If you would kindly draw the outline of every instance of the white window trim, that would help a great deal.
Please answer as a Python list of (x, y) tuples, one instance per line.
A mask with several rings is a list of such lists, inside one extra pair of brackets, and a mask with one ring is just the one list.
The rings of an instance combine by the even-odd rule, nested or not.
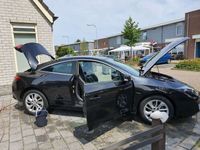
[[(183, 34), (183, 24), (177, 24), (176, 27), (176, 36), (182, 36)], [(178, 34), (178, 27), (181, 27), (181, 31), (182, 30), (180, 34)]]

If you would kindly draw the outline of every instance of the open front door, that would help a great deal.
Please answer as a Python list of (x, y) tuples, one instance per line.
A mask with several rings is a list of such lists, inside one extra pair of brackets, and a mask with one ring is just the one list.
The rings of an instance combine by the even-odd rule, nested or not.
[[(84, 105), (83, 109), (86, 119), (87, 119), (87, 123), (89, 130), (93, 129), (101, 124), (102, 124), (107, 121), (117, 118), (129, 112), (130, 108), (130, 104), (132, 100), (133, 87), (133, 83), (131, 79), (125, 80), (123, 75), (118, 71), (110, 67), (100, 63), (94, 62), (82, 62), (80, 66), (81, 68), (82, 76), (80, 73), (81, 79), (82, 77), (85, 82), (84, 87), (84, 97), (83, 95)], [(84, 67), (85, 64), (88, 67)]]

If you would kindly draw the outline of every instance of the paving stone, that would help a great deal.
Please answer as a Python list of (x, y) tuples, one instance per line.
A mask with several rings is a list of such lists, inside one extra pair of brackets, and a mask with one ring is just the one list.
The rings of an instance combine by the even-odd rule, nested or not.
[(46, 134), (42, 135), (36, 136), (36, 140), (38, 143), (39, 144), (45, 143), (49, 141), (50, 141), (50, 140), (47, 135), (48, 134)]
[(22, 133), (23, 137), (33, 135), (34, 133), (32, 128), (28, 129), (30, 128), (22, 130)]
[(70, 137), (65, 137), (64, 140), (67, 144), (74, 143), (72, 142), (77, 142), (78, 140), (76, 137), (72, 136)]
[(97, 150), (97, 148), (91, 143), (86, 143), (88, 144), (83, 144), (83, 149), (86, 150)]
[(24, 145), (31, 144), (32, 143), (36, 143), (36, 139), (34, 135), (30, 135), (32, 136), (27, 136), (23, 138)]
[(36, 136), (38, 136), (46, 134), (45, 128), (37, 128), (39, 129), (35, 129), (34, 132)]
[(10, 142), (18, 141), (22, 140), (22, 136), (20, 131), (19, 133), (11, 134), (10, 135)]
[(177, 147), (171, 147), (173, 148), (168, 150), (174, 150), (172, 149), (177, 150), (189, 150), (185, 148), (180, 146), (175, 146)]
[(61, 137), (58, 131), (56, 129), (56, 131), (49, 133), (48, 134), (49, 138), (52, 139), (56, 138)]
[(2, 140), (2, 142), (9, 141), (9, 134), (8, 133), (4, 133), (2, 136), (1, 142)]
[(184, 141), (179, 144), (179, 146), (180, 146), (187, 149), (192, 149), (193, 146), (194, 148), (194, 146), (200, 138), (200, 136), (196, 136), (192, 135), (190, 136), (184, 140)]
[(61, 132), (60, 130), (60, 134), (61, 134), (63, 138), (72, 137), (73, 135), (73, 133), (67, 130), (62, 130)]
[(199, 134), (200, 137), (200, 124), (196, 124), (193, 130), (193, 131), (195, 134)]
[(9, 142), (7, 141), (3, 141), (5, 142), (0, 142), (0, 149), (3, 150), (8, 150), (9, 146)]
[(83, 149), (79, 142), (74, 142), (69, 144), (68, 145), (69, 149), (72, 150), (82, 150)]
[(10, 128), (10, 134), (17, 134), (21, 132), (21, 128), (19, 127), (17, 128)]
[(23, 142), (21, 141), (14, 141), (16, 142), (11, 142), (10, 145), (10, 150), (22, 150), (23, 148)]
[[(63, 149), (67, 150), (68, 148), (68, 147), (63, 140), (64, 139), (60, 139), (56, 138), (52, 140), (51, 141), (51, 142), (53, 146), (54, 149), (57, 150), (63, 150)], [(70, 150), (71, 150), (71, 149), (70, 148)]]
[(181, 142), (182, 139), (180, 138), (167, 138), (166, 143), (167, 146), (173, 146), (171, 147), (176, 146)]
[(24, 150), (38, 150), (38, 146), (37, 143), (33, 143), (25, 145), (24, 146)]
[(51, 143), (49, 142), (44, 142), (46, 143), (39, 144), (39, 149), (42, 150), (48, 150), (53, 148)]

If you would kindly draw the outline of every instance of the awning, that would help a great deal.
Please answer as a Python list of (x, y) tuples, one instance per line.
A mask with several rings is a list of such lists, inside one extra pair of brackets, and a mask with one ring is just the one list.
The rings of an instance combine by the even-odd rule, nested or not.
[(132, 48), (126, 45), (123, 45), (119, 47), (108, 52), (117, 52), (130, 51), (131, 49)]

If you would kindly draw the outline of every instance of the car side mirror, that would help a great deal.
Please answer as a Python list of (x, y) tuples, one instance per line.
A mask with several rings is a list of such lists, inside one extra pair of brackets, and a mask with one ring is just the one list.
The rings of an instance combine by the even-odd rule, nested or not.
[(131, 76), (124, 74), (123, 77), (123, 81), (126, 82), (131, 81)]

